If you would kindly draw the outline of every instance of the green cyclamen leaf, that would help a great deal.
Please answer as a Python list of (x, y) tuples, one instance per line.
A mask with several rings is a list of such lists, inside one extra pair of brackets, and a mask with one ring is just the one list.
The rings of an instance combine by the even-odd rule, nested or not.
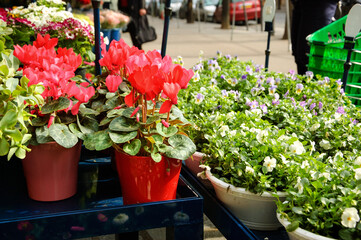
[(141, 147), (141, 141), (139, 139), (135, 139), (130, 143), (128, 143), (124, 144), (123, 148), (124, 152), (128, 153), (130, 155), (135, 156), (139, 151)]
[[(108, 131), (100, 131), (95, 133), (90, 136), (91, 141), (94, 146), (95, 150), (99, 151), (107, 149), (111, 147), (113, 143), (111, 139), (110, 138)], [(85, 139), (88, 140), (89, 140), (89, 138)]]
[(64, 97), (60, 97), (56, 100), (54, 100), (48, 103), (47, 103), (42, 107), (41, 112), (43, 114), (48, 114), (56, 111), (61, 110), (68, 108), (70, 104), (70, 100)]
[(109, 128), (111, 131), (130, 132), (137, 130), (140, 126), (141, 125), (134, 120), (136, 119), (129, 119), (129, 120), (126, 118), (121, 116), (112, 120), (110, 124), (109, 123)]
[(181, 160), (185, 160), (189, 158), (196, 150), (196, 147), (192, 140), (186, 136), (184, 135), (179, 134), (171, 136), (168, 140), (168, 141), (171, 147), (169, 151), (166, 152), (166, 156), (177, 159)]
[(138, 132), (136, 131), (128, 133), (110, 132), (109, 135), (110, 137), (113, 142), (118, 144), (127, 142), (133, 139), (137, 136)]
[(159, 162), (162, 160), (162, 155), (161, 155), (158, 153), (151, 153), (151, 156), (154, 161), (158, 163)]
[(75, 134), (71, 133), (68, 127), (64, 125), (60, 124), (52, 124), (49, 129), (49, 135), (60, 145), (66, 148), (70, 148), (76, 145), (78, 141), (78, 137)]
[(163, 125), (162, 123), (158, 123), (156, 126), (157, 132), (162, 136), (166, 137), (170, 137), (174, 135), (178, 132), (178, 128), (174, 126), (169, 126), (168, 128)]

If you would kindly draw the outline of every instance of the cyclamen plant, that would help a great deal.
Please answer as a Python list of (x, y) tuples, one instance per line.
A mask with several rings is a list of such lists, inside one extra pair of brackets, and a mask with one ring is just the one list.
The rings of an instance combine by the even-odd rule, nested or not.
[(185, 160), (195, 152), (195, 145), (184, 132), (183, 128), (188, 125), (181, 112), (174, 106), (178, 101), (178, 92), (187, 87), (190, 79), (193, 75), (193, 71), (184, 69), (179, 64), (173, 64), (170, 56), (161, 57), (160, 53), (155, 50), (146, 53), (138, 48), (128, 46), (121, 38), (120, 42), (112, 41), (108, 51), (103, 47), (103, 57), (99, 64), (105, 68), (105, 73), (94, 82), (98, 87), (97, 96), (91, 100), (90, 105), (96, 112), (91, 116), (99, 122), (99, 130), (87, 136), (84, 142), (85, 146), (90, 149), (101, 150), (114, 146), (118, 150), (134, 156), (151, 156), (155, 162), (161, 161), (162, 155), (175, 159)]
[(44, 85), (44, 90), (41, 96), (45, 99), (45, 104), (33, 106), (28, 111), (36, 116), (32, 121), (30, 128), (33, 135), (30, 143), (33, 145), (54, 141), (66, 148), (72, 147), (78, 142), (78, 138), (83, 139), (86, 132), (79, 131), (79, 126), (83, 121), (80, 115), (79, 109), (84, 108), (84, 104), (94, 95), (95, 89), (86, 82), (74, 77), (74, 73), (77, 68), (82, 62), (80, 55), (76, 55), (72, 49), (60, 48), (55, 50), (58, 40), (47, 35), (44, 38), (39, 34), (33, 45), (15, 46), (14, 55), (20, 60), (23, 65), (23, 75), (30, 79), (28, 86), (37, 85)]

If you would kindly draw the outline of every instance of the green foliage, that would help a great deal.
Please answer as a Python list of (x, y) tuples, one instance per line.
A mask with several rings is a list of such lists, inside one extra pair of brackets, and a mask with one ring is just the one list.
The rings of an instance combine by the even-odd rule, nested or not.
[(42, 93), (43, 87), (35, 85), (29, 87), (28, 84), (29, 81), (25, 76), (20, 79), (15, 77), (16, 72), (19, 67), (19, 60), (12, 55), (12, 53), (8, 56), (2, 52), (1, 57), (2, 61), (0, 63), (0, 156), (4, 156), (7, 155), (8, 161), (14, 154), (19, 158), (25, 158), (26, 151), (30, 151), (26, 146), (31, 136), (28, 132), (27, 124), (30, 123), (31, 114), (25, 109), (30, 105), (42, 104), (43, 100), (40, 94)]

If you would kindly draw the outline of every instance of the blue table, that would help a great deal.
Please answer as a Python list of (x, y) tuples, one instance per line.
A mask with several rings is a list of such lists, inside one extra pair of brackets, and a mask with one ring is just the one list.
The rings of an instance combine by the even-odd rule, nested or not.
[[(0, 240), (31, 239), (67, 239), (80, 238), (110, 234), (118, 234), (118, 239), (128, 239), (131, 235), (133, 240), (138, 238), (137, 232), (141, 230), (163, 227), (167, 227), (167, 239), (186, 240), (193, 240), (203, 239), (203, 199), (191, 185), (181, 175), (177, 192), (177, 199), (169, 201), (130, 205), (124, 206), (122, 200), (120, 187), (116, 173), (111, 166), (109, 158), (98, 158), (81, 161), (79, 165), (79, 177), (78, 191), (76, 195), (68, 199), (56, 202), (39, 202), (29, 199), (27, 195), (25, 181), (23, 177), (20, 161), (16, 159), (12, 162), (1, 162), (0, 167), (0, 189), (3, 190), (0, 200)], [(122, 233), (129, 233), (127, 238), (122, 238)]]

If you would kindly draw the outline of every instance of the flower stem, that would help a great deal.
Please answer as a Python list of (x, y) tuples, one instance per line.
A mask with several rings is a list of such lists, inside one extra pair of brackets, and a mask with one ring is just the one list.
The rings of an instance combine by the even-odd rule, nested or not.
[(142, 111), (143, 111), (143, 123), (146, 123), (147, 117), (147, 103), (146, 96), (144, 93), (144, 103)]

